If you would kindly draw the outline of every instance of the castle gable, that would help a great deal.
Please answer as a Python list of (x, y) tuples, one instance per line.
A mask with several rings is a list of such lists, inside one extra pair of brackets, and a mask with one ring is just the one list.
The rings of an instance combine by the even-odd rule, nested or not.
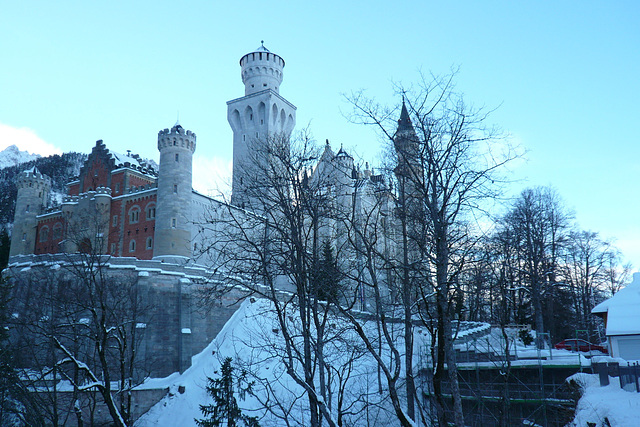
[(120, 179), (122, 186), (129, 185), (143, 185), (151, 183), (155, 181), (157, 176), (157, 171), (154, 165), (147, 162), (138, 155), (127, 153), (126, 155), (110, 151), (103, 142), (102, 140), (98, 140), (95, 146), (82, 167), (80, 171), (78, 192), (82, 193), (93, 190), (99, 187), (103, 187), (114, 188), (112, 177), (114, 171), (121, 169), (132, 171), (137, 178), (135, 183), (129, 183), (127, 179)]

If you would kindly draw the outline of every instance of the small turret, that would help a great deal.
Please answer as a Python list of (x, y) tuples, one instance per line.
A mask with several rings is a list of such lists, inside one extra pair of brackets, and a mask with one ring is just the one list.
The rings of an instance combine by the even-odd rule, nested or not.
[(35, 248), (37, 228), (37, 221), (36, 216), (41, 213), (46, 203), (51, 186), (51, 180), (48, 176), (44, 175), (34, 166), (34, 167), (19, 174), (17, 181), (18, 190), (11, 243), (10, 256), (25, 254), (32, 254)]
[(171, 129), (164, 129), (158, 133), (158, 148), (160, 152), (160, 161), (158, 177), (157, 203), (160, 208), (156, 211), (153, 258), (166, 261), (182, 263), (191, 258), (191, 218), (190, 214), (192, 194), (192, 160), (196, 147), (196, 134), (183, 128), (180, 124), (176, 123)]
[(245, 85), (245, 96), (268, 89), (272, 90), (279, 94), (279, 87), (283, 79), (283, 69), (285, 65), (285, 61), (278, 55), (271, 52), (264, 46), (263, 40), (260, 46), (254, 51), (243, 56), (240, 60), (242, 81)]

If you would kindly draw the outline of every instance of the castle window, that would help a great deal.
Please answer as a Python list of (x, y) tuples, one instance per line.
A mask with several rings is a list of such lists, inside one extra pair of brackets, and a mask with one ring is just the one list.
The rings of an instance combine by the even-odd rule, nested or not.
[(179, 162), (179, 153), (176, 153), (175, 156), (175, 162)]
[(176, 228), (177, 226), (177, 220), (176, 218), (172, 218), (171, 221), (171, 226), (172, 228)]
[(48, 239), (49, 232), (49, 228), (46, 226), (40, 230), (40, 241), (43, 242), (47, 241)]
[(261, 126), (262, 125), (264, 124), (264, 120), (262, 118), (260, 121)]
[(112, 226), (117, 226), (118, 220), (118, 216), (116, 215), (113, 216)]
[(250, 120), (253, 120), (253, 114), (250, 114)]
[(174, 146), (178, 146), (178, 142), (175, 140), (174, 139), (173, 144)]
[(173, 193), (176, 194), (178, 193), (178, 188), (177, 184), (174, 184), (173, 187)]
[(26, 241), (26, 237), (27, 237), (26, 233), (23, 233), (22, 240), (22, 241)]
[(129, 252), (134, 252), (136, 249), (136, 244), (135, 240), (131, 240), (129, 246)]
[(139, 220), (140, 208), (136, 206), (129, 211), (129, 222), (132, 223), (137, 223)]
[(244, 133), (242, 136), (243, 142), (246, 141), (246, 136)]
[(120, 183), (116, 183), (115, 186), (115, 192), (116, 194), (119, 193), (120, 189)]
[(256, 132), (256, 138), (259, 138), (259, 132)]
[(62, 225), (59, 223), (58, 223), (54, 226), (53, 231), (53, 239), (56, 240), (61, 238), (62, 236)]
[(25, 212), (29, 212), (30, 210), (30, 205), (27, 204), (26, 207)]
[(146, 249), (152, 249), (153, 247), (153, 239), (152, 237), (148, 237), (146, 241)]
[(155, 219), (156, 213), (156, 208), (155, 204), (151, 204), (147, 206), (146, 211), (146, 219), (148, 220)]
[(265, 83), (263, 83), (263, 87), (267, 87), (267, 84)]

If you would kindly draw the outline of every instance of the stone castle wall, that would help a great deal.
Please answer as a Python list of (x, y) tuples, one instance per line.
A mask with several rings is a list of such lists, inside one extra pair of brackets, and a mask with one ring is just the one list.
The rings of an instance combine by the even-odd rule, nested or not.
[[(191, 357), (204, 349), (215, 337), (239, 306), (244, 294), (236, 290), (215, 298), (208, 307), (203, 303), (206, 290), (223, 284), (223, 277), (214, 275), (207, 268), (196, 266), (181, 266), (157, 261), (103, 256), (100, 263), (107, 281), (116, 285), (127, 280), (135, 282), (140, 300), (146, 308), (136, 328), (143, 337), (139, 344), (138, 357), (143, 367), (141, 375), (152, 377), (165, 377), (176, 371), (182, 372), (191, 365)], [(13, 257), (7, 270), (2, 274), (14, 284), (13, 291), (22, 305), (13, 308), (14, 319), (25, 319), (26, 314), (20, 313), (32, 307), (35, 301), (26, 299), (25, 295), (39, 295), (36, 288), (53, 283), (64, 283), (63, 277), (74, 274), (74, 264), (79, 257), (66, 254), (53, 255), (29, 255)]]

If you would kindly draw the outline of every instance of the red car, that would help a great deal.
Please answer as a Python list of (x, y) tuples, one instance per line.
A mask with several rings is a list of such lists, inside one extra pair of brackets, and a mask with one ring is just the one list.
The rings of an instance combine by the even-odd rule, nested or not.
[(555, 349), (562, 350), (562, 349), (572, 351), (589, 352), (594, 350), (599, 351), (603, 353), (608, 354), (608, 349), (600, 345), (594, 344), (584, 340), (580, 339), (565, 339), (554, 346)]

